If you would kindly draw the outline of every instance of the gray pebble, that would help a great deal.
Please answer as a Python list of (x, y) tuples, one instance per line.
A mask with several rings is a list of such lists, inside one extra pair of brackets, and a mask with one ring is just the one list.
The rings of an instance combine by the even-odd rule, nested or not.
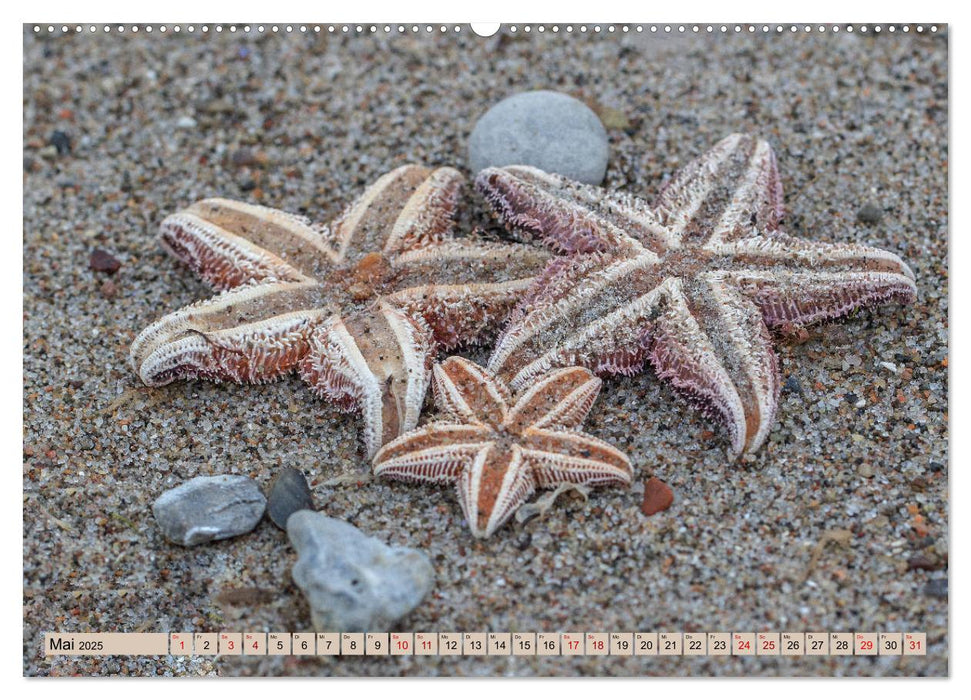
[(857, 213), (857, 220), (862, 223), (869, 224), (874, 224), (879, 223), (883, 215), (883, 210), (873, 204), (865, 204)]
[(309, 600), (314, 628), (319, 631), (361, 632), (368, 631), (389, 631), (394, 623), (416, 607), (430, 590), (434, 581), (434, 571), (426, 555), (418, 550), (401, 547), (390, 547), (366, 535), (349, 523), (305, 510), (294, 513), (286, 523), (289, 537), (299, 555), (292, 571), (293, 580)]
[(300, 470), (292, 468), (285, 468), (273, 480), (269, 489), (267, 512), (272, 522), (285, 531), (288, 518), (298, 510), (315, 510), (314, 504), (310, 488), (303, 474)]
[(945, 599), (948, 598), (948, 578), (938, 578), (929, 580), (926, 584), (924, 590), (925, 595), (933, 597)]
[(237, 475), (221, 475), (209, 477), (197, 477), (162, 494), (153, 504), (153, 512), (166, 538), (175, 543), (188, 546), (231, 537), (249, 532), (258, 524), (265, 510), (266, 500), (255, 482), (248, 477)]
[(56, 129), (51, 135), (50, 144), (55, 147), (58, 155), (65, 155), (71, 152), (72, 148), (70, 136), (66, 133)]
[(600, 184), (604, 179), (608, 157), (608, 142), (606, 130), (596, 114), (582, 102), (565, 94), (549, 91), (534, 91), (514, 95), (499, 102), (486, 112), (475, 125), (469, 139), (469, 164), (473, 173), (487, 167), (513, 165), (529, 165), (588, 184)]

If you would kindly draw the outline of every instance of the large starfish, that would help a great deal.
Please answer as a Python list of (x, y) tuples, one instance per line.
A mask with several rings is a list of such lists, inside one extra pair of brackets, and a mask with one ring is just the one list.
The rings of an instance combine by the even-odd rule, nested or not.
[(652, 207), (635, 197), (583, 185), (528, 167), (491, 168), (480, 172), (475, 183), (508, 229), (572, 255), (552, 260), (510, 318), (487, 367), (515, 388), (555, 366), (583, 365), (601, 373), (635, 374), (649, 359), (657, 374), (728, 426), (733, 454), (755, 451), (767, 437), (777, 406), (781, 383), (769, 330), (791, 331), (804, 325), (840, 317), (860, 307), (887, 301), (911, 302), (917, 293), (911, 270), (893, 253), (861, 245), (821, 243), (795, 238), (782, 231), (783, 206), (782, 189), (773, 151), (766, 141), (735, 133), (673, 176)]
[(512, 405), (508, 389), (478, 366), (460, 357), (451, 357), (434, 368), (434, 389), (437, 405), (447, 420), (430, 423), (385, 445), (374, 458), (374, 474), (399, 480), (457, 484), (460, 504), (474, 536), (485, 538), (505, 523), (537, 488), (551, 488), (563, 483), (590, 486), (631, 483), (632, 472), (628, 457), (607, 443), (577, 430), (588, 414), (599, 392), (601, 381), (581, 366), (557, 370), (541, 378)]
[(330, 397), (342, 410), (360, 409), (364, 419), (364, 443), (369, 457), (385, 442), (416, 425), (435, 351), (478, 340), (498, 326), (550, 255), (546, 251), (529, 246), (453, 237), (454, 215), (464, 179), (455, 169), (406, 165), (382, 176), (329, 227), (274, 209), (221, 199), (204, 200), (162, 221), (161, 244), (223, 294), (172, 313), (146, 328), (131, 345), (131, 361), (143, 382), (152, 387), (188, 377), (258, 383), (274, 380), (296, 369), (319, 395)]

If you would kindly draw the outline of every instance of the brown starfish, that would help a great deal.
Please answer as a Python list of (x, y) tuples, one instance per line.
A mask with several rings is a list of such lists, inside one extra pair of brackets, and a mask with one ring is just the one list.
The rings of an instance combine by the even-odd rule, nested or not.
[(207, 199), (165, 219), (161, 227), (161, 244), (223, 294), (172, 313), (146, 328), (131, 345), (131, 361), (145, 385), (155, 386), (190, 377), (262, 384), (297, 370), (319, 395), (328, 397), (344, 410), (359, 409), (365, 421), (364, 441), (369, 457), (382, 443), (415, 426), (428, 383), (433, 352), (478, 340), (495, 329), (550, 255), (539, 248), (453, 236), (453, 218), (464, 179), (455, 169), (406, 165), (382, 176), (329, 227), (278, 210), (222, 199)]
[(539, 488), (551, 488), (564, 483), (588, 486), (631, 483), (632, 472), (628, 457), (607, 443), (577, 430), (591, 409), (602, 383), (586, 369), (578, 367), (556, 370), (537, 380), (512, 407), (508, 389), (478, 366), (460, 357), (451, 357), (434, 368), (434, 388), (437, 405), (449, 420), (428, 424), (385, 445), (374, 458), (374, 475), (409, 481), (457, 484), (459, 501), (475, 537), (489, 537)]
[(765, 440), (778, 404), (780, 379), (769, 330), (790, 330), (844, 315), (860, 307), (888, 301), (911, 302), (916, 292), (912, 271), (893, 253), (860, 245), (819, 243), (792, 237), (781, 231), (783, 212), (782, 190), (774, 155), (768, 142), (735, 133), (672, 177), (653, 207), (630, 195), (608, 192), (527, 167), (491, 168), (480, 172), (475, 183), (508, 229), (573, 255), (552, 260), (512, 316), (489, 361), (488, 368), (515, 388), (555, 366), (583, 365), (601, 373), (635, 374), (649, 358), (657, 374), (728, 426), (733, 453), (752, 452)]

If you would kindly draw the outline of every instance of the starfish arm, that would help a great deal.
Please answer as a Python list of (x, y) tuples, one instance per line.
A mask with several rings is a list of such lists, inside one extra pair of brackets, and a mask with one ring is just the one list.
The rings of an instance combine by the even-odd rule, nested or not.
[(609, 444), (585, 433), (544, 429), (530, 428), (525, 432), (522, 447), (525, 462), (532, 472), (538, 488), (552, 488), (563, 483), (591, 486), (608, 485), (625, 485), (631, 483), (633, 472), (630, 462), (626, 455)]
[(695, 290), (687, 292), (678, 281), (668, 296), (666, 309), (658, 318), (652, 331), (650, 359), (659, 378), (667, 381), (708, 416), (720, 419), (729, 430), (732, 454), (755, 450), (767, 434), (777, 403), (778, 376), (771, 344), (757, 308), (718, 279), (697, 280), (708, 287), (707, 291)]
[(187, 265), (214, 288), (222, 290), (260, 281), (306, 281), (315, 274), (321, 263), (333, 262), (336, 253), (326, 243), (327, 228), (309, 223), (308, 219), (270, 208), (224, 199), (206, 199), (164, 219), (160, 228), (160, 244), (172, 255)]
[(781, 388), (777, 361), (769, 332), (763, 320), (761, 310), (735, 286), (729, 275), (721, 272), (707, 273), (697, 280), (686, 296), (702, 331), (707, 336), (718, 360), (730, 379), (741, 404), (745, 419), (743, 452), (753, 452), (763, 443), (771, 427), (777, 409), (779, 392)]
[[(595, 189), (528, 166), (509, 166), (501, 168), (488, 168), (479, 173), (475, 182), (476, 189), (484, 196), (498, 219), (507, 229), (529, 240), (537, 239), (558, 253), (585, 253), (637, 249), (641, 245), (605, 216), (599, 216), (585, 205), (604, 196)], [(577, 199), (585, 204), (577, 207)]]
[(492, 434), (488, 429), (478, 426), (440, 422), (429, 424), (401, 436), (385, 445), (375, 456), (373, 462), (375, 475), (399, 480), (419, 482), (448, 483), (456, 481), (463, 470), (471, 466), (472, 462), (485, 445)]
[(434, 367), (433, 378), (436, 403), (440, 410), (457, 420), (481, 426), (491, 426), (500, 425), (507, 414), (509, 397), (506, 388), (487, 374), (482, 368), (468, 360), (454, 355)]
[(345, 410), (360, 409), (364, 422), (363, 440), (368, 458), (374, 455), (378, 448), (400, 434), (415, 427), (428, 384), (429, 369), (434, 349), (427, 327), (420, 321), (383, 302), (374, 309), (357, 313), (344, 320), (335, 317), (315, 330), (309, 340), (309, 349), (300, 365), (300, 376), (320, 395), (328, 397)]
[(886, 302), (910, 303), (917, 297), (913, 273), (899, 257), (887, 251), (855, 244), (828, 244), (801, 240), (780, 233), (769, 237), (755, 237), (741, 240), (717, 248), (719, 253), (733, 255), (736, 267), (729, 273), (735, 282), (761, 309), (766, 323), (770, 328), (791, 325), (800, 326), (841, 317), (859, 308)]
[(319, 306), (312, 285), (301, 283), (269, 283), (249, 286), (225, 292), (211, 299), (191, 305), (162, 318), (142, 331), (132, 344), (130, 358), (135, 371), (146, 385), (157, 386), (179, 379), (199, 378), (250, 383), (260, 383), (273, 380), (292, 370), (308, 350), (308, 342), (313, 330), (329, 313)]
[(412, 313), (421, 315), (429, 325), (440, 348), (446, 352), (463, 343), (480, 342), (492, 336), (550, 258), (549, 253), (533, 246), (462, 239), (431, 245), (397, 256), (393, 262), (394, 271), (401, 276), (398, 290), (390, 295), (391, 299)]
[(536, 487), (531, 470), (526, 467), (521, 449), (516, 444), (505, 450), (491, 442), (479, 450), (470, 466), (463, 470), (457, 482), (459, 501), (473, 535), (479, 538), (487, 538), (504, 524), (535, 491)]
[[(548, 288), (531, 294), (534, 303), (527, 313), (513, 313), (510, 323), (498, 340), (488, 366), (489, 370), (518, 390), (530, 379), (555, 367), (584, 366), (598, 373), (635, 373), (646, 360), (647, 347), (642, 341), (663, 296), (663, 275), (651, 253), (627, 259), (605, 260), (592, 256), (582, 256), (566, 264), (559, 273), (548, 279)], [(557, 260), (550, 265), (564, 265)]]
[(659, 219), (666, 227), (681, 232), (682, 241), (702, 242), (708, 239), (726, 241), (741, 235), (747, 235), (755, 228), (770, 231), (778, 226), (784, 216), (782, 188), (773, 151), (766, 141), (741, 134), (732, 134), (719, 142), (713, 148), (678, 171), (662, 189), (655, 203), (655, 210)]
[(446, 239), (451, 235), (454, 224), (453, 218), (464, 181), (463, 176), (452, 168), (431, 169), (416, 165), (405, 165), (385, 174), (377, 180), (356, 200), (351, 204), (333, 225), (339, 259), (355, 258), (370, 252), (379, 251), (389, 255)]
[(553, 371), (544, 376), (521, 396), (504, 421), (507, 431), (517, 434), (531, 428), (551, 428), (572, 429), (578, 427), (588, 415), (599, 392), (602, 381), (583, 367), (572, 367)]

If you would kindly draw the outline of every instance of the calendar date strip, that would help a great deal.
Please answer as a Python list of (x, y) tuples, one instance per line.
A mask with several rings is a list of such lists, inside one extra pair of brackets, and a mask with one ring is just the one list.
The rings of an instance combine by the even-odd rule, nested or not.
[(871, 632), (540, 632), (288, 633), (240, 632), (187, 633), (45, 633), (44, 656), (275, 656), (652, 656), (926, 656), (926, 633)]

